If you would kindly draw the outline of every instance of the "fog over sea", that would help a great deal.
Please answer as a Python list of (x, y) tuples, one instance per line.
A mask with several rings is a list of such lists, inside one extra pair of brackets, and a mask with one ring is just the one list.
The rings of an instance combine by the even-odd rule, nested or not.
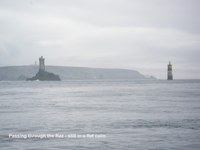
[[(59, 149), (82, 150), (92, 149), (97, 150), (167, 150), (200, 150), (200, 80), (175, 80), (171, 81), (161, 80), (73, 80), (75, 81), (45, 82), (36, 81), (32, 82), (20, 81), (0, 81), (0, 150), (55, 150)], [(34, 135), (26, 139), (26, 135)], [(46, 137), (51, 134), (53, 137)]]

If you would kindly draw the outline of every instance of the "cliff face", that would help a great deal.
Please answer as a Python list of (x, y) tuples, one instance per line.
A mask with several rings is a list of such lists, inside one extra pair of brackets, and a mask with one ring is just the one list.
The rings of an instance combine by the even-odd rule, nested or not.
[(45, 71), (39, 70), (37, 74), (33, 77), (32, 78), (28, 78), (25, 80), (30, 81), (38, 80), (43, 81), (60, 81), (61, 80), (59, 76), (49, 72)]
[[(48, 72), (51, 72), (59, 75), (62, 81), (63, 80), (76, 80), (95, 79), (116, 79), (114, 80), (123, 79), (150, 79), (150, 77), (149, 76), (145, 76), (140, 73), (139, 72), (134, 70), (118, 69), (114, 69), (94, 68), (78, 67), (54, 66), (45, 66), (46, 70), (48, 70)], [(0, 81), (3, 80), (26, 80), (26, 79), (31, 77), (36, 74), (37, 74), (38, 70), (38, 66), (31, 65), (33, 66), (16, 66), (0, 67)], [(52, 75), (47, 75), (48, 77)]]

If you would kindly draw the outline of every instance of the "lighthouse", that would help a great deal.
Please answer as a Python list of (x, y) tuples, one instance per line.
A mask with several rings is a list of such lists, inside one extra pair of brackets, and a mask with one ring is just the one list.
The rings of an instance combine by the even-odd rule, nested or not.
[(172, 67), (172, 65), (170, 61), (167, 67), (167, 80), (173, 80)]
[(39, 59), (39, 71), (45, 71), (45, 60), (42, 55)]

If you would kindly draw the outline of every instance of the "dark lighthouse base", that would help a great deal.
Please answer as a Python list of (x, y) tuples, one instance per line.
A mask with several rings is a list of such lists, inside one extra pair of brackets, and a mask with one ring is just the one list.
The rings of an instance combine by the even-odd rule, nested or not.
[(45, 81), (61, 81), (60, 77), (58, 76), (60, 75), (56, 75), (52, 73), (46, 71), (40, 70), (39, 70), (37, 74), (35, 76), (31, 78), (27, 78), (26, 81), (32, 81), (36, 80)]
[(167, 80), (173, 80), (173, 77), (172, 76), (168, 76)]

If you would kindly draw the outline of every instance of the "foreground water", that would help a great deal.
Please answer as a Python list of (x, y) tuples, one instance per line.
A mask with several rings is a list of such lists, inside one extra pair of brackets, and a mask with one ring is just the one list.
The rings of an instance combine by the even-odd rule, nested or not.
[[(166, 150), (170, 149), (179, 150), (187, 150), (189, 149), (200, 150), (200, 80), (182, 80), (166, 81), (162, 80), (114, 81), (100, 81), (72, 81), (50, 82), (0, 82), (0, 149), (5, 150), (41, 150), (48, 149), (52, 150), (61, 149), (79, 149), (84, 150), (93, 149), (98, 150), (113, 149), (124, 150), (128, 149), (133, 150)], [(29, 137), (25, 139), (25, 135)], [(43, 139), (40, 135), (44, 135)], [(46, 135), (52, 136), (51, 138)]]

